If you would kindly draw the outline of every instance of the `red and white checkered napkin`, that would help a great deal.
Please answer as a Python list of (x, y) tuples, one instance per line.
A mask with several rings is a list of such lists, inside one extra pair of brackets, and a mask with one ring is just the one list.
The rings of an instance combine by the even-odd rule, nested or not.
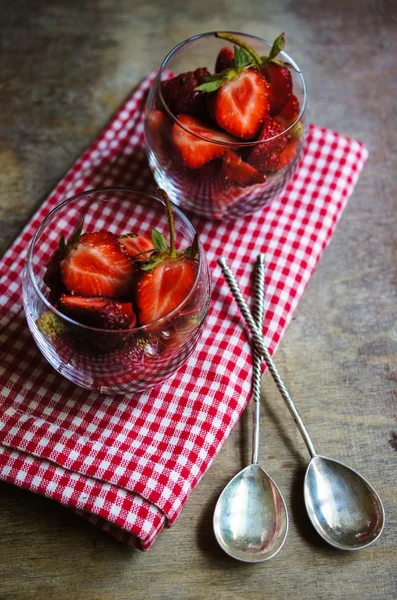
[(195, 352), (184, 366), (167, 382), (142, 395), (106, 397), (77, 388), (59, 375), (46, 362), (29, 335), (21, 305), (21, 278), (27, 247), (36, 228), (46, 214), (64, 198), (90, 188), (109, 185), (128, 186), (148, 191), (153, 185), (144, 154), (143, 113), (145, 95), (152, 81), (149, 77), (137, 89), (97, 140), (74, 165), (23, 231), (1, 261), (0, 458), (0, 478), (49, 497), (71, 508), (127, 543), (137, 543), (143, 549), (149, 548), (165, 524), (175, 520), (191, 492), (214, 458), (241, 414), (250, 396), (251, 364), (250, 346), (240, 319), (216, 262), (224, 254), (235, 271), (245, 294), (250, 295), (250, 278), (253, 262), (259, 252), (264, 252), (267, 260), (265, 338), (270, 350), (274, 352), (354, 187), (367, 157), (363, 144), (311, 125), (303, 162), (280, 199), (250, 217), (227, 223), (217, 223), (194, 219), (210, 263), (213, 279), (212, 304), (203, 336)]

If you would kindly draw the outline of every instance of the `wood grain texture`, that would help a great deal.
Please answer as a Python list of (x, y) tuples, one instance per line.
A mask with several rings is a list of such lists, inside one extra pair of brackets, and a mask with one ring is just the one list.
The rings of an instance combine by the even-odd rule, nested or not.
[(291, 0), (199, 0), (131, 0), (104, 0), (80, 2), (15, 0), (0, 3), (0, 223), (0, 251), (4, 251), (55, 184), (99, 132), (136, 83), (179, 41), (198, 32), (220, 29), (244, 31), (272, 39), (282, 30), (287, 33), (288, 49), (302, 67), (308, 83), (313, 121), (364, 141), (370, 152), (369, 160), (332, 241), (314, 275), (278, 350), (276, 361), (320, 451), (350, 464), (369, 478), (384, 499), (387, 518), (385, 533), (377, 544), (359, 553), (339, 553), (323, 544), (309, 524), (302, 504), (302, 480), (308, 454), (269, 377), (264, 377), (261, 461), (285, 494), (291, 516), (290, 532), (285, 548), (273, 561), (252, 567), (232, 561), (216, 545), (212, 531), (212, 512), (218, 495), (230, 478), (249, 460), (251, 414), (244, 414), (214, 463), (185, 506), (182, 515), (170, 530), (164, 531), (148, 554), (128, 549), (54, 503), (9, 485), (0, 484), (0, 600), (128, 600), (133, 599), (194, 600), (247, 598), (334, 600), (393, 599), (397, 597), (397, 450), (393, 431), (397, 431), (397, 179), (395, 175), (397, 139), (397, 6), (394, 0)]

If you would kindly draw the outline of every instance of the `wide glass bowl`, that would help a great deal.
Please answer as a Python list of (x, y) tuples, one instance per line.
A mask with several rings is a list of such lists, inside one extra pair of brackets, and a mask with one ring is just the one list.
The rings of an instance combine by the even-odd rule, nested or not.
[[(158, 198), (128, 189), (107, 188), (88, 191), (77, 195), (59, 205), (46, 217), (38, 228), (31, 243), (23, 276), (23, 303), (28, 325), (36, 344), (50, 364), (67, 379), (84, 388), (106, 394), (129, 393), (144, 391), (168, 378), (183, 365), (193, 351), (199, 339), (208, 311), (210, 299), (210, 279), (207, 261), (200, 244), (198, 255), (197, 275), (193, 287), (178, 307), (166, 316), (150, 324), (129, 329), (115, 330), (98, 329), (81, 324), (62, 314), (50, 300), (50, 292), (43, 279), (46, 271), (46, 262), (57, 248), (62, 233), (68, 239), (84, 217), (84, 233), (107, 230), (117, 235), (133, 232), (150, 234), (155, 227), (169, 240), (169, 233), (164, 202)], [(196, 232), (189, 220), (174, 206), (175, 233), (177, 250), (191, 246)]]
[[(278, 59), (291, 65), (293, 93), (299, 101), (300, 109), (297, 118), (285, 126), (285, 131), (269, 139), (265, 143), (288, 145), (287, 158), (278, 169), (264, 170), (265, 182), (240, 184), (231, 181), (225, 168), (225, 157), (230, 150), (245, 161), (253, 149), (264, 143), (260, 141), (238, 141), (232, 143), (212, 140), (197, 134), (181, 123), (171, 111), (162, 94), (161, 82), (179, 74), (205, 67), (213, 74), (216, 58), (221, 48), (228, 46), (233, 50), (233, 43), (217, 38), (213, 32), (194, 36), (179, 44), (166, 56), (152, 85), (148, 96), (145, 115), (145, 132), (150, 166), (157, 184), (166, 190), (172, 201), (183, 209), (211, 219), (219, 219), (250, 214), (264, 206), (279, 195), (295, 171), (300, 161), (308, 126), (307, 95), (304, 78), (296, 62), (285, 51), (279, 54)], [(192, 142), (203, 140), (225, 150), (224, 157), (214, 159), (198, 168), (190, 168), (184, 160), (174, 142), (179, 127), (190, 133)], [(250, 46), (261, 56), (268, 56), (272, 43), (257, 37), (240, 33), (232, 33)], [(213, 128), (215, 123), (207, 116), (201, 121)]]

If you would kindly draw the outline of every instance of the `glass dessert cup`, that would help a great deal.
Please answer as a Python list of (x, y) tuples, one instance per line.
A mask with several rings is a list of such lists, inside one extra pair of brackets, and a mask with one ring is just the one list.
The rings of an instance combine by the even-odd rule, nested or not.
[[(206, 67), (213, 73), (216, 58), (221, 48), (228, 47), (233, 50), (233, 44), (223, 39), (218, 39), (213, 32), (194, 36), (176, 46), (165, 58), (148, 95), (145, 117), (145, 131), (150, 167), (159, 186), (166, 190), (171, 200), (184, 210), (215, 220), (251, 214), (276, 198), (285, 187), (299, 164), (308, 127), (307, 97), (305, 81), (299, 68), (293, 59), (284, 51), (280, 52), (277, 59), (292, 65), (291, 72), (293, 87), (293, 94), (297, 97), (300, 107), (299, 113), (295, 120), (287, 125), (285, 131), (265, 141), (277, 144), (288, 138), (291, 148), (290, 159), (276, 170), (264, 170), (265, 181), (240, 183), (233, 181), (225, 170), (225, 162), (223, 158), (216, 158), (198, 168), (189, 168), (172, 140), (177, 127), (190, 133), (195, 140), (205, 140), (209, 143), (233, 152), (245, 161), (254, 148), (259, 146), (263, 141), (247, 141), (237, 140), (231, 143), (213, 140), (197, 134), (180, 122), (167, 105), (161, 89), (161, 82), (174, 76), (190, 71), (194, 71), (200, 67)], [(254, 36), (238, 33), (232, 33), (251, 47), (261, 56), (268, 56), (272, 46), (270, 42)], [(215, 123), (205, 116), (204, 121), (213, 127)]]
[[(167, 379), (183, 365), (193, 351), (200, 337), (208, 311), (210, 299), (210, 279), (208, 265), (200, 244), (198, 250), (196, 279), (190, 291), (177, 308), (165, 316), (152, 323), (127, 329), (114, 330), (91, 327), (78, 323), (58, 310), (50, 301), (50, 291), (44, 282), (47, 261), (57, 248), (61, 235), (70, 236), (84, 218), (84, 233), (107, 230), (117, 235), (133, 232), (150, 234), (154, 227), (168, 239), (168, 228), (166, 212), (163, 200), (128, 189), (106, 188), (81, 193), (67, 200), (55, 208), (43, 221), (36, 231), (29, 250), (23, 276), (23, 304), (29, 329), (39, 349), (50, 364), (67, 379), (84, 388), (106, 394), (142, 392)], [(182, 248), (190, 246), (194, 239), (195, 231), (189, 220), (174, 206), (174, 218), (177, 247)]]

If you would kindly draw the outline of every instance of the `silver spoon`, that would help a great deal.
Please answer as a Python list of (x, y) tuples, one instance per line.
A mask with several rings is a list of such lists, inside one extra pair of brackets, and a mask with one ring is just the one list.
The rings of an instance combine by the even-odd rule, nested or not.
[[(279, 552), (285, 541), (288, 529), (288, 515), (284, 500), (276, 484), (271, 478), (258, 464), (260, 409), (261, 353), (255, 348), (253, 362), (253, 396), (254, 402), (251, 464), (244, 469), (233, 478), (220, 495), (215, 510), (213, 520), (214, 533), (219, 544), (226, 553), (238, 560), (246, 562), (261, 562), (269, 559)], [(262, 324), (264, 309), (264, 263), (263, 256), (259, 256), (255, 276), (255, 318), (259, 328)]]
[(381, 535), (384, 525), (385, 517), (383, 504), (378, 494), (366, 479), (349, 467), (338, 461), (318, 455), (301, 418), (284, 384), (262, 339), (261, 333), (257, 327), (232, 272), (226, 263), (226, 259), (222, 258), (218, 261), (236, 303), (237, 303), (256, 344), (303, 438), (311, 456), (311, 460), (307, 469), (304, 484), (304, 499), (309, 518), (319, 535), (332, 546), (342, 550), (357, 550), (369, 546)]

